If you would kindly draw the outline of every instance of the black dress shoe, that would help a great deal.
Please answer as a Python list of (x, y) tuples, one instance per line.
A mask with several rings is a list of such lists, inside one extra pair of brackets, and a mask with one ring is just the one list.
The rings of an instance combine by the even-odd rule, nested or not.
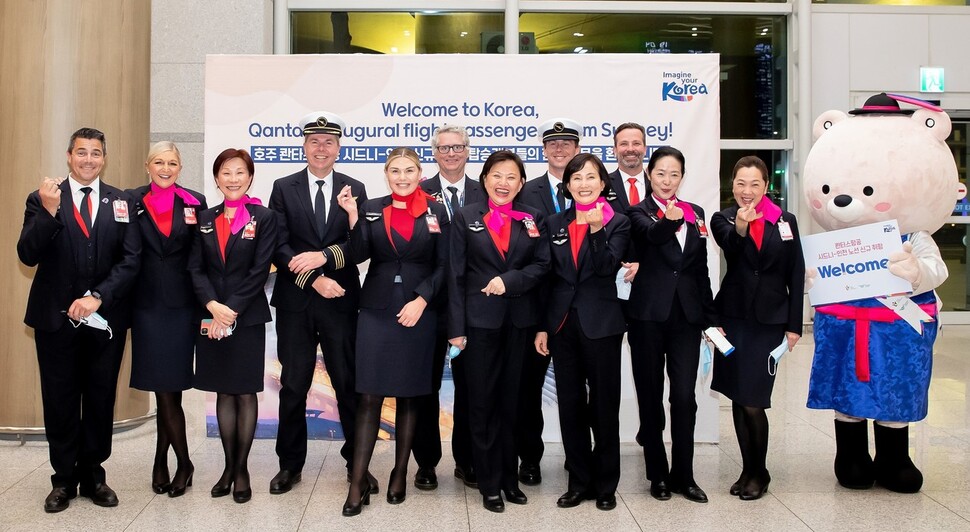
[(459, 466), (456, 466), (454, 472), (455, 477), (462, 480), (465, 486), (476, 488), (478, 487), (477, 476), (473, 468), (463, 468)]
[[(369, 492), (372, 494), (379, 494), (379, 484), (374, 476), (368, 471), (366, 474), (366, 478), (369, 486)], [(348, 483), (352, 482), (352, 474), (348, 469), (347, 478)]]
[(418, 468), (414, 480), (414, 486), (421, 490), (435, 490), (438, 486), (437, 476), (434, 468)]
[(561, 508), (570, 508), (578, 506), (582, 502), (591, 498), (584, 492), (570, 490), (563, 494), (557, 501), (557, 506)]
[(152, 479), (152, 489), (155, 494), (162, 494), (168, 492), (170, 489), (170, 482), (168, 474), (167, 465), (164, 467), (153, 466)]
[(104, 507), (114, 507), (118, 505), (119, 501), (115, 492), (105, 483), (97, 483), (92, 486), (81, 488), (79, 492), (80, 495), (91, 499), (94, 504)]
[(493, 512), (500, 513), (504, 512), (505, 506), (501, 496), (499, 495), (484, 495), (483, 498), (483, 504), (484, 508), (488, 510)]
[(708, 503), (708, 498), (702, 489), (695, 485), (691, 485), (684, 487), (673, 485), (671, 485), (670, 490), (674, 493), (682, 494), (685, 498), (693, 502), (704, 503)]
[(744, 485), (739, 495), (741, 500), (756, 500), (761, 498), (767, 490), (771, 478), (766, 470), (762, 475), (753, 475)]
[(187, 487), (192, 487), (194, 472), (194, 466), (191, 463), (185, 471), (188, 471), (187, 478), (182, 470), (178, 470), (172, 481), (168, 495), (172, 498), (181, 496), (185, 494)]
[(596, 502), (596, 507), (600, 510), (607, 511), (615, 509), (617, 505), (615, 495), (611, 494), (611, 495), (597, 497)]
[(231, 481), (226, 483), (217, 482), (210, 490), (210, 494), (212, 498), (217, 498), (226, 496), (231, 493), (232, 484)]
[(502, 490), (505, 496), (505, 500), (509, 502), (509, 503), (523, 505), (528, 503), (528, 499), (524, 492), (517, 488), (508, 489)]
[(361, 513), (363, 505), (369, 505), (370, 501), (370, 495), (371, 493), (369, 487), (365, 489), (363, 489), (358, 503), (354, 504), (350, 502), (350, 496), (348, 493), (348, 497), (342, 510), (342, 515), (346, 517), (350, 517), (358, 515)]
[(247, 502), (251, 499), (252, 495), (252, 491), (251, 487), (241, 491), (233, 491), (233, 498), (234, 502), (242, 504)]
[(302, 476), (300, 471), (294, 471), (283, 469), (278, 472), (271, 481), (269, 490), (271, 494), (282, 494), (291, 490), (293, 486), (302, 480)]
[(651, 481), (650, 492), (652, 497), (658, 500), (663, 501), (669, 500), (672, 497), (670, 489), (665, 481)]
[(519, 481), (528, 486), (532, 486), (540, 484), (542, 480), (540, 466), (535, 463), (524, 462), (520, 465), (518, 475)]
[(76, 492), (65, 487), (54, 487), (45, 500), (44, 507), (44, 511), (48, 513), (56, 513), (64, 510), (68, 508), (70, 499), (76, 498)]
[(736, 482), (732, 484), (729, 491), (730, 495), (735, 496), (739, 496), (745, 484), (748, 482), (749, 476), (746, 472), (743, 471)]

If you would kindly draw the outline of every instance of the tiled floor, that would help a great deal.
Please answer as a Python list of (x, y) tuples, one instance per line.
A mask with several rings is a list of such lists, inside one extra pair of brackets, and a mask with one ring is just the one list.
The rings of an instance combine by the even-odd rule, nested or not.
[(302, 483), (287, 495), (271, 496), (266, 488), (277, 467), (273, 440), (256, 441), (249, 469), (258, 490), (249, 504), (237, 505), (230, 498), (212, 499), (207, 492), (223, 469), (220, 441), (204, 437), (201, 393), (186, 394), (192, 456), (196, 469), (195, 486), (179, 499), (157, 496), (148, 489), (155, 435), (153, 425), (115, 435), (113, 456), (106, 464), (110, 485), (117, 491), (122, 503), (114, 509), (98, 508), (85, 499), (75, 499), (67, 511), (49, 516), (42, 511), (43, 500), (50, 488), (46, 443), (0, 441), (0, 526), (5, 530), (436, 530), (734, 530), (739, 531), (970, 530), (970, 404), (966, 399), (970, 379), (970, 326), (951, 326), (938, 342), (928, 419), (911, 427), (911, 453), (926, 477), (923, 492), (904, 496), (878, 488), (862, 492), (839, 488), (832, 473), (834, 449), (832, 413), (806, 409), (805, 402), (812, 347), (810, 338), (784, 359), (774, 395), (774, 407), (769, 412), (772, 433), (768, 464), (773, 478), (769, 493), (759, 501), (743, 502), (726, 492), (739, 473), (739, 457), (728, 403), (721, 402), (721, 445), (697, 445), (695, 461), (696, 480), (710, 495), (710, 504), (699, 505), (678, 497), (663, 503), (649, 497), (641, 452), (635, 445), (625, 445), (617, 510), (600, 512), (590, 502), (573, 509), (558, 509), (554, 503), (566, 487), (561, 445), (549, 444), (543, 463), (544, 482), (538, 488), (523, 487), (530, 499), (527, 506), (508, 505), (505, 514), (492, 514), (482, 508), (478, 491), (467, 489), (451, 476), (453, 462), (447, 453), (438, 469), (440, 486), (436, 492), (422, 492), (410, 487), (406, 503), (394, 507), (383, 500), (393, 456), (393, 445), (379, 442), (372, 469), (381, 481), (381, 492), (358, 518), (344, 518), (339, 514), (347, 489), (338, 443), (311, 441)]

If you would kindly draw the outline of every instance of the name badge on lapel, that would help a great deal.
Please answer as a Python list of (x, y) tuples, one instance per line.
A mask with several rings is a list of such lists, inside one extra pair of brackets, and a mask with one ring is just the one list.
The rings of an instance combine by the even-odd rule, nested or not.
[(184, 219), (184, 223), (187, 225), (196, 225), (197, 223), (196, 210), (191, 207), (185, 207), (183, 211)]
[(365, 220), (369, 222), (374, 222), (382, 218), (382, 213), (380, 212), (365, 212)]
[(212, 233), (214, 229), (212, 222), (209, 222), (199, 227), (201, 228), (199, 228), (200, 233), (207, 234)]
[(539, 238), (540, 234), (537, 226), (534, 220), (530, 218), (523, 218), (522, 222), (526, 229), (527, 233), (530, 238)]
[(697, 218), (696, 223), (697, 228), (699, 232), (700, 238), (708, 238), (708, 230), (704, 221), (702, 218)]
[(445, 199), (442, 193), (438, 192), (432, 196), (435, 201), (440, 204), (444, 205), (445, 203)]
[(114, 219), (117, 222), (128, 223), (130, 222), (128, 206), (127, 202), (122, 199), (117, 199), (112, 202)]
[(436, 215), (430, 212), (425, 216), (425, 218), (429, 233), (436, 234), (440, 234), (441, 232), (439, 222)]
[(778, 224), (779, 235), (780, 235), (783, 241), (789, 241), (793, 240), (793, 233), (791, 227), (789, 223), (785, 221), (779, 221)]
[(560, 228), (558, 233), (552, 237), (551, 241), (554, 245), (561, 246), (569, 241), (568, 234), (565, 228)]
[(476, 220), (468, 225), (468, 229), (473, 232), (477, 233), (482, 231), (486, 228), (485, 227), (481, 222)]
[(251, 240), (255, 239), (256, 233), (256, 227), (257, 223), (255, 219), (250, 219), (245, 226), (241, 237), (242, 239)]
[(611, 188), (608, 194), (605, 199), (609, 202), (616, 200), (618, 197), (616, 191)]

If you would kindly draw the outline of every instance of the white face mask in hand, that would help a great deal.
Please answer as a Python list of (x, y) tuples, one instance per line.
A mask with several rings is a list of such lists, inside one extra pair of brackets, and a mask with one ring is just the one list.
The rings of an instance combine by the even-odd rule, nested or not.
[(109, 335), (109, 339), (113, 339), (113, 333), (106, 319), (96, 312), (95, 312), (85, 318), (81, 318), (78, 322), (69, 318), (69, 322), (76, 328), (80, 327), (83, 324), (95, 329), (103, 330), (107, 331)]

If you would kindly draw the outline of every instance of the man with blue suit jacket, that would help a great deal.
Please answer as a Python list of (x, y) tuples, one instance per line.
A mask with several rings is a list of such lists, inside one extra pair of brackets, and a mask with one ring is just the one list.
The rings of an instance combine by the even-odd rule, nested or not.
[[(465, 127), (456, 125), (444, 125), (435, 131), (431, 144), (434, 157), (439, 169), (436, 175), (421, 182), (420, 187), (445, 207), (450, 221), (462, 206), (486, 201), (486, 196), (478, 181), (468, 178), (465, 169), (469, 156), (470, 139)], [(448, 344), (446, 303), (448, 295), (443, 292), (436, 303), (439, 314), (438, 331), (435, 346), (433, 366), (433, 381), (434, 393), (421, 399), (418, 409), (418, 416), (413, 448), (413, 453), (418, 466), (414, 483), (417, 488), (424, 490), (435, 490), (438, 484), (435, 468), (442, 456), (439, 423), (439, 394)], [(477, 478), (474, 472), (468, 418), (467, 387), (460, 382), (464, 374), (460, 367), (465, 359), (458, 357), (452, 362), (451, 371), (455, 387), (453, 419), (452, 450), (456, 465), (454, 475), (470, 487), (477, 487)]]
[[(571, 201), (564, 196), (563, 173), (570, 160), (580, 152), (581, 126), (569, 118), (553, 118), (540, 125), (539, 130), (542, 140), (543, 152), (548, 164), (547, 172), (527, 182), (520, 195), (521, 202), (539, 210), (543, 219), (570, 207)], [(540, 463), (544, 450), (542, 435), (544, 423), (542, 412), (542, 389), (546, 379), (551, 357), (542, 356), (531, 349), (523, 363), (521, 388), (519, 395), (519, 407), (516, 432), (516, 445), (520, 460), (519, 479), (524, 485), (535, 485), (541, 483)], [(548, 293), (548, 286), (539, 289), (544, 293)]]
[(66, 157), (70, 171), (68, 178), (44, 178), (40, 188), (27, 197), (23, 228), (17, 247), (19, 258), (27, 266), (37, 266), (27, 304), (25, 323), (34, 329), (39, 367), (46, 436), (49, 444), (53, 488), (43, 504), (47, 513), (61, 512), (78, 493), (100, 506), (110, 507), (118, 505), (117, 494), (106, 484), (103, 462), (110, 456), (116, 386), (130, 320), (129, 291), (139, 270), (140, 240), (137, 228), (131, 226), (132, 206), (122, 191), (103, 182), (100, 175), (105, 163), (106, 149), (104, 134), (95, 128), (81, 128), (72, 135)]
[[(301, 119), (307, 168), (275, 181), (268, 206), (278, 213), (280, 239), (274, 262), (278, 270), (271, 303), (276, 309), (278, 355), (281, 366), (279, 401), (279, 424), (276, 448), (281, 470), (270, 482), (270, 492), (277, 495), (287, 492), (300, 481), (307, 451), (306, 399), (315, 373), (317, 345), (322, 348), (324, 363), (336, 396), (339, 416), (345, 440), (340, 452), (347, 463), (349, 479), (354, 440), (357, 401), (355, 387), (355, 349), (358, 294), (360, 290), (359, 273), (355, 260), (347, 252), (350, 228), (346, 212), (337, 205), (337, 198), (343, 188), (348, 186), (360, 209), (367, 197), (363, 183), (333, 169), (340, 153), (340, 139), (346, 123), (336, 114), (321, 111), (307, 114)], [(370, 477), (372, 490), (377, 491), (377, 482)]]

